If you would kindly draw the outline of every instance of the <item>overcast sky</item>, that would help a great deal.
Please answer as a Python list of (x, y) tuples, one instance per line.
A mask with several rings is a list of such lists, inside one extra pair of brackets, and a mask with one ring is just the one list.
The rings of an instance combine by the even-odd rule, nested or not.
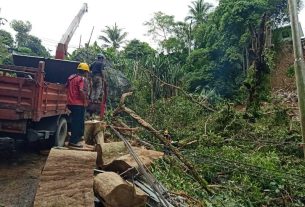
[[(0, 6), (1, 10), (0, 17), (6, 18), (9, 22), (14, 19), (26, 21), (27, 19), (32, 25), (32, 29), (31, 34), (41, 39), (47, 48), (53, 50), (51, 53), (55, 53), (55, 49), (57, 44), (73, 19), (85, 2), (88, 4), (88, 11), (83, 17), (69, 45), (69, 52), (78, 47), (81, 38), (81, 45), (88, 42), (92, 28), (94, 27), (94, 31), (91, 40), (91, 44), (101, 34), (101, 30), (105, 29), (105, 26), (113, 26), (116, 21), (119, 28), (123, 28), (128, 34), (127, 39), (130, 40), (136, 38), (147, 42), (151, 39), (143, 35), (147, 32), (147, 27), (143, 26), (144, 22), (152, 18), (154, 12), (161, 11), (169, 15), (174, 15), (176, 21), (184, 19), (188, 14), (188, 6), (194, 0), (109, 0), (105, 1), (101, 0), (0, 0)], [(303, 30), (305, 33), (305, 9), (303, 9), (299, 15)], [(215, 0), (204, 0), (215, 5), (217, 4)], [(9, 24), (6, 24), (3, 28), (9, 31)]]

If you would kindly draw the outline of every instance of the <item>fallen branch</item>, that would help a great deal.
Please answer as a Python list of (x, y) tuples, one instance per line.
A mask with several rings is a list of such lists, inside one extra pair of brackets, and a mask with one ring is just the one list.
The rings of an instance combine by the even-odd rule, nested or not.
[[(155, 147), (151, 144), (142, 140), (135, 134), (132, 134), (127, 136), (131, 136), (134, 140), (138, 142), (149, 149), (155, 150)], [(123, 127), (128, 128), (129, 128), (129, 126), (123, 122), (123, 121), (119, 119), (115, 119), (116, 122)], [(120, 131), (119, 129), (118, 131)]]
[(133, 92), (127, 92), (129, 93), (125, 93), (121, 96), (120, 101), (118, 106), (113, 112), (113, 116), (114, 116), (123, 110), (120, 108), (124, 105), (126, 97), (129, 96), (133, 94)]
[[(113, 128), (118, 130), (121, 131), (121, 130), (124, 131), (128, 131), (135, 132), (139, 131), (139, 128), (138, 127), (134, 128), (131, 128), (127, 126), (128, 127), (124, 127), (112, 126)], [(108, 128), (110, 125), (107, 125)]]
[[(119, 105), (120, 109), (116, 109), (115, 111), (122, 111), (126, 113), (132, 117), (134, 119), (142, 126), (149, 131), (164, 144), (167, 144), (168, 142), (160, 132), (155, 129), (132, 110), (128, 108), (124, 105), (124, 101)], [(174, 147), (171, 145), (167, 145), (169, 148), (177, 157), (188, 169), (194, 178), (201, 186), (204, 189), (209, 193), (214, 193), (208, 187), (208, 182), (202, 178), (196, 170), (192, 163), (191, 163), (181, 155), (179, 151)], [(126, 100), (124, 99), (128, 96), (133, 94), (132, 93), (128, 93), (123, 95), (121, 99), (122, 100)]]
[(178, 148), (181, 149), (187, 146), (198, 142), (198, 140), (194, 140), (187, 143), (183, 144), (181, 144), (183, 145)]

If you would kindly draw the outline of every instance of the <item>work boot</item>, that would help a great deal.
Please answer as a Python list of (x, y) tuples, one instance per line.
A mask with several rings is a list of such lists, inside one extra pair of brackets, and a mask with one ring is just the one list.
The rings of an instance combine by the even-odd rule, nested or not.
[(82, 146), (81, 142), (75, 143), (77, 144), (70, 142), (69, 142), (68, 146), (79, 148), (83, 148), (83, 144)]

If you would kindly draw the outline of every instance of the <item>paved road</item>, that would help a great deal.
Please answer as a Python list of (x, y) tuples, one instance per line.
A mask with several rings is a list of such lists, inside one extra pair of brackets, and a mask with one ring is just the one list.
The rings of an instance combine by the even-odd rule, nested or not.
[(36, 152), (31, 151), (27, 149), (25, 149), (14, 154), (10, 153), (6, 153), (0, 152), (0, 207), (32, 207), (41, 171), (47, 158), (47, 155), (42, 155)]

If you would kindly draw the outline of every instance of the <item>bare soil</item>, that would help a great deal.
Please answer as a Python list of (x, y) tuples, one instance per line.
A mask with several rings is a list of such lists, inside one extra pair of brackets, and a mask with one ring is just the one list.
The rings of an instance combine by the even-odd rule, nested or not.
[(19, 151), (15, 153), (11, 152), (0, 152), (0, 207), (4, 206), (7, 207), (29, 207), (33, 206), (33, 204), (39, 180), (39, 177), (44, 166), (45, 162), (47, 158), (47, 154), (43, 155), (32, 151), (26, 150)]
[[(277, 55), (275, 69), (271, 71), (271, 86), (274, 92), (275, 91), (281, 90), (286, 91), (296, 91), (296, 88), (295, 77), (292, 72), (292, 74), (288, 75), (290, 72), (288, 71), (289, 69), (293, 71), (294, 69), (294, 61), (295, 61), (292, 42), (284, 42), (286, 43), (282, 43), (280, 50), (279, 50)], [(305, 41), (302, 42), (303, 46), (303, 51), (304, 57), (305, 59)]]

